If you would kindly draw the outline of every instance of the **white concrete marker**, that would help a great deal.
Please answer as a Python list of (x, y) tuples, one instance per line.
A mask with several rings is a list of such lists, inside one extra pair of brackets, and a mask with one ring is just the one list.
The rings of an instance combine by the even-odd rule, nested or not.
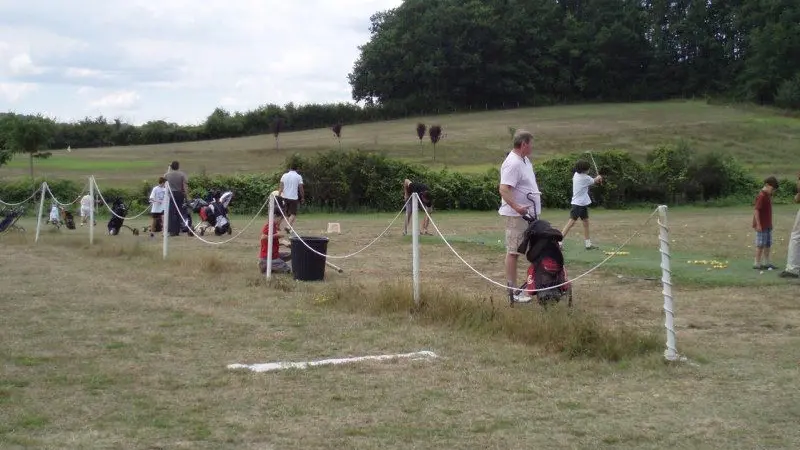
[(304, 369), (314, 366), (331, 365), (335, 365), (370, 360), (387, 360), (403, 358), (419, 359), (430, 358), (437, 358), (438, 356), (434, 352), (428, 351), (420, 351), (418, 352), (400, 354), (356, 357), (336, 359), (329, 359), (306, 362), (284, 362), (257, 364), (248, 365), (244, 364), (231, 364), (226, 367), (229, 369), (248, 369), (255, 372), (264, 372), (282, 370), (293, 368)]

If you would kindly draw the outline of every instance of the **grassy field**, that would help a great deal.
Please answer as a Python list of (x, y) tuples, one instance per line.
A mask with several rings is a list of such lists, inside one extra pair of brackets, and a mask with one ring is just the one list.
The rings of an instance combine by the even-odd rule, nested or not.
[[(162, 262), (160, 240), (124, 232), (115, 238), (97, 234), (94, 247), (88, 245), (87, 230), (43, 230), (39, 243), (33, 245), (34, 223), (26, 218), (27, 233), (0, 235), (4, 296), (0, 311), (0, 448), (481, 448), (717, 448), (721, 449), (790, 448), (800, 447), (800, 395), (797, 378), (800, 349), (798, 284), (752, 270), (748, 208), (677, 208), (669, 211), (674, 268), (677, 344), (692, 363), (664, 364), (661, 346), (610, 361), (591, 356), (570, 358), (551, 345), (559, 327), (570, 321), (592, 321), (596, 337), (624, 325), (634, 338), (664, 337), (661, 285), (645, 278), (659, 275), (657, 224), (646, 221), (652, 211), (593, 211), (595, 241), (609, 251), (638, 231), (623, 255), (575, 283), (575, 312), (568, 317), (560, 307), (546, 312), (532, 305), (509, 309), (503, 295), (460, 263), (440, 240), (425, 236), (421, 250), (422, 281), (429, 312), (409, 315), (410, 242), (397, 222), (382, 240), (354, 258), (334, 261), (345, 273), (328, 272), (324, 283), (299, 283), (280, 275), (267, 285), (257, 273), (256, 261), (261, 217), (232, 243), (214, 247), (186, 237), (171, 239), (169, 261)], [(503, 280), (502, 251), (496, 242), (501, 224), (495, 213), (436, 213), (433, 218), (458, 252), (479, 271), (498, 281)], [(341, 223), (344, 234), (331, 236), (330, 255), (350, 254), (366, 245), (386, 227), (394, 215), (370, 215), (301, 215), (297, 225), (303, 235), (320, 235), (329, 221)], [(227, 369), (227, 364), (314, 360), (323, 358), (409, 352), (426, 349), (441, 356), (435, 360), (378, 362), (261, 374)], [(570, 274), (575, 277), (605, 257), (604, 251), (585, 252), (575, 231), (566, 242)], [(785, 262), (785, 241), (797, 207), (777, 206), (775, 263)], [(695, 259), (728, 259), (728, 267), (720, 270), (686, 262)], [(547, 219), (561, 227), (564, 212), (548, 212)], [(238, 231), (251, 218), (237, 217), (232, 222)]]
[[(710, 105), (700, 101), (678, 101), (672, 102), (548, 107), (447, 115), (347, 126), (342, 131), (342, 148), (371, 150), (435, 168), (447, 167), (467, 172), (481, 172), (500, 163), (510, 144), (509, 127), (526, 128), (537, 134), (534, 160), (571, 152), (616, 149), (626, 150), (641, 158), (655, 146), (683, 139), (699, 152), (717, 151), (733, 154), (760, 176), (771, 174), (792, 178), (800, 164), (800, 153), (796, 150), (800, 135), (800, 120), (779, 115), (771, 110)], [(178, 144), (90, 149), (77, 149), (69, 153), (58, 150), (50, 160), (36, 162), (36, 173), (45, 177), (77, 179), (93, 173), (100, 182), (137, 185), (144, 179), (151, 180), (162, 173), (171, 160), (179, 159), (189, 174), (273, 172), (280, 169), (287, 156), (295, 153), (308, 154), (340, 148), (330, 129), (315, 130), (281, 134), (279, 151), (272, 135)], [(447, 137), (437, 147), (437, 160), (433, 162), (432, 147), (428, 139), (421, 145), (415, 134), (415, 125), (419, 122), (443, 125)], [(28, 176), (28, 160), (21, 158), (0, 169), (0, 177)]]

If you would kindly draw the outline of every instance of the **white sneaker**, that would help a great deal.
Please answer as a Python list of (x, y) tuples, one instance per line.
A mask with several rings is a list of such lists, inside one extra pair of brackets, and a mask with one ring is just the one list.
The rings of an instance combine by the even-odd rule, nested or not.
[(514, 302), (517, 303), (527, 303), (531, 302), (533, 298), (530, 296), (524, 293), (519, 293), (514, 295)]

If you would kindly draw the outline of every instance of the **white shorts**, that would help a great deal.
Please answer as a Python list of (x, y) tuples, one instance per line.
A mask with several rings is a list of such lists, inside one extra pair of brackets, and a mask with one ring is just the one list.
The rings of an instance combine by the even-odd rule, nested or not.
[(92, 207), (81, 206), (80, 211), (80, 216), (82, 217), (86, 217), (90, 216)]

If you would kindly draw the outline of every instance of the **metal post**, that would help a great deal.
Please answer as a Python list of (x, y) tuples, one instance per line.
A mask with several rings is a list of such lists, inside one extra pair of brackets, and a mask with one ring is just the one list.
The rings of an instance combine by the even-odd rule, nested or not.
[(667, 222), (667, 205), (662, 205), (658, 207), (659, 217), (658, 222), (661, 259), (662, 279), (662, 292), (664, 296), (665, 325), (667, 336), (666, 349), (664, 355), (667, 360), (672, 361), (678, 360), (679, 356), (676, 349), (676, 336), (674, 328), (674, 315), (671, 274), (670, 261), (669, 236), (669, 230)]
[(96, 206), (94, 190), (96, 182), (92, 174), (89, 178), (89, 195), (92, 201), (92, 202), (89, 214), (89, 242), (91, 246), (93, 244), (94, 236), (94, 222), (95, 218), (94, 214), (95, 204)]
[(47, 192), (47, 187), (46, 182), (43, 182), (40, 188), (40, 203), (38, 213), (36, 234), (35, 237), (35, 242), (38, 242), (40, 233), (41, 225), (41, 221), (44, 207), (45, 195), (46, 190)]
[(275, 201), (276, 201), (274, 194), (270, 193), (269, 199), (268, 216), (268, 234), (267, 243), (268, 245), (266, 259), (267, 257), (266, 266), (266, 278), (268, 281), (271, 277), (272, 271), (271, 264), (273, 256), (272, 251), (274, 236), (273, 232), (274, 224)]
[(169, 216), (171, 207), (172, 199), (171, 189), (168, 180), (165, 184), (165, 198), (167, 201), (165, 207), (162, 225), (163, 238), (162, 255), (163, 259), (166, 260), (168, 252), (169, 222)]
[(419, 239), (419, 223), (418, 219), (419, 201), (419, 197), (417, 193), (412, 193), (411, 202), (412, 214), (412, 267), (413, 289), (413, 299), (416, 307), (419, 307), (420, 303), (420, 284)]

